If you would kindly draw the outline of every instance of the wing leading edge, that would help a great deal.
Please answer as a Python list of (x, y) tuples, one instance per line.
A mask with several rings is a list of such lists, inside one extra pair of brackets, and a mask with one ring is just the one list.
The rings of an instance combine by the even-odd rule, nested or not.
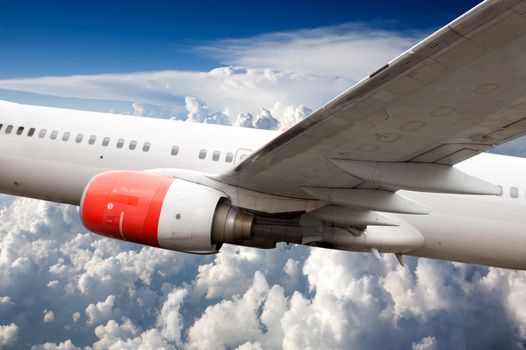
[(526, 2), (519, 0), (496, 0), (484, 2), (402, 54), (264, 146), (231, 171), (219, 176), (220, 181), (255, 191), (298, 198), (313, 198), (305, 189), (314, 187), (376, 189), (382, 187), (356, 176), (338, 166), (336, 160), (411, 163), (425, 163), (450, 166), (516, 137), (526, 134), (526, 22)]

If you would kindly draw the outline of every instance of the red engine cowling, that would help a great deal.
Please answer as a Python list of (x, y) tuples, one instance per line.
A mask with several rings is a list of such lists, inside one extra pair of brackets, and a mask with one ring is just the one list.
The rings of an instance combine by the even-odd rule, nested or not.
[(162, 207), (168, 190), (174, 179), (166, 176), (141, 172), (127, 171), (104, 172), (93, 178), (85, 189), (81, 203), (81, 216), (83, 224), (90, 230), (96, 233), (114, 238), (152, 246), (159, 247), (158, 234), (158, 225)]
[(252, 216), (244, 213), (236, 208), (232, 208), (223, 193), (209, 187), (159, 174), (134, 171), (110, 171), (95, 176), (86, 187), (82, 196), (80, 212), (83, 224), (91, 231), (105, 236), (151, 246), (199, 254), (217, 253), (222, 243), (236, 242), (251, 239)]

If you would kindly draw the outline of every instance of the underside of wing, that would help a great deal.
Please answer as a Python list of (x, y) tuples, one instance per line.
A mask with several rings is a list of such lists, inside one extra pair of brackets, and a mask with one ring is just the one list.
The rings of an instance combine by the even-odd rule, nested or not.
[[(346, 161), (374, 162), (379, 165), (389, 162), (434, 164), (448, 167), (497, 145), (526, 133), (526, 2), (516, 0), (500, 0), (484, 2), (404, 53), (324, 106), (253, 154), (236, 168), (220, 176), (221, 181), (243, 188), (277, 195), (301, 198), (313, 198), (313, 194), (305, 189), (316, 187), (374, 189), (385, 187), (352, 171), (352, 165), (342, 166)], [(395, 190), (398, 186), (386, 186)]]

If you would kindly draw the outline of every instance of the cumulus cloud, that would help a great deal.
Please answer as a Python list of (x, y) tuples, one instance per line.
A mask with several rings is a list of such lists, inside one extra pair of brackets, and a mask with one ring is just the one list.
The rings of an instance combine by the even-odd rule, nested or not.
[(95, 328), (95, 335), (100, 339), (93, 344), (93, 350), (99, 350), (108, 349), (121, 339), (125, 339), (132, 338), (136, 335), (138, 331), (133, 323), (128, 319), (126, 319), (120, 324), (114, 320), (109, 321), (104, 325), (100, 325)]
[(214, 111), (213, 112), (209, 106), (201, 102), (196, 98), (187, 96), (185, 99), (185, 105), (187, 113), (186, 121), (193, 122), (212, 124), (227, 125), (231, 125), (231, 122), (229, 116), (221, 112)]
[[(182, 112), (171, 111), (167, 114), (172, 115), (169, 119), (200, 123), (224, 125), (232, 125), (242, 127), (264, 129), (269, 130), (286, 129), (308, 116), (312, 110), (303, 105), (282, 107), (278, 102), (273, 106), (271, 110), (261, 108), (257, 114), (245, 113), (234, 114), (231, 109), (226, 109), (222, 111), (215, 110), (205, 103), (194, 97), (185, 96), (185, 110)], [(152, 116), (162, 117), (166, 114), (156, 112), (160, 109), (153, 106), (135, 103), (132, 106), (133, 110), (131, 114), (137, 116), (153, 117)]]
[(16, 324), (12, 323), (8, 325), (0, 325), (0, 348), (11, 345), (15, 342), (17, 338), (18, 328)]
[[(401, 348), (451, 348), (463, 343), (466, 348), (502, 347), (519, 349), (526, 340), (526, 318), (523, 311), (526, 276), (523, 272), (420, 259), (408, 258), (406, 268), (400, 267), (393, 256), (384, 255), (380, 261), (369, 255), (280, 244), (276, 250), (261, 250), (225, 245), (223, 252), (212, 257), (198, 257), (110, 240), (87, 233), (80, 225), (75, 207), (19, 198), (2, 205), (0, 227), (0, 292), (3, 296), (0, 337), (5, 345), (38, 349), (89, 349), (216, 348), (266, 349), (271, 348), (299, 349), (308, 348), (382, 348), (386, 343)], [(46, 322), (44, 318), (53, 311), (53, 322)], [(51, 287), (48, 281), (59, 281)]]
[(43, 321), (46, 323), (54, 321), (54, 312), (49, 310), (44, 310), (43, 315), (44, 313)]
[(39, 345), (33, 346), (32, 345), (31, 350), (81, 350), (81, 348), (74, 345), (71, 341), (72, 340), (67, 340), (65, 341), (57, 344), (53, 343), (47, 343)]
[(91, 304), (86, 308), (85, 313), (87, 315), (88, 319), (87, 323), (92, 324), (100, 324), (101, 321), (110, 319), (112, 315), (113, 308), (115, 301), (115, 295), (109, 295), (104, 302), (98, 302), (95, 304)]
[(176, 118), (177, 113), (176, 108), (172, 107), (161, 106), (150, 104), (135, 102), (131, 105), (132, 109), (130, 114), (134, 116), (149, 117), (166, 118), (164, 119), (172, 118)]
[[(111, 240), (101, 239), (87, 232), (81, 225), (76, 207), (20, 198), (16, 199), (10, 198), (0, 208), (0, 293), (6, 302), (0, 303), (1, 325), (15, 322), (25, 342), (21, 347), (38, 344), (63, 342), (65, 329), (77, 334), (81, 340), (92, 337), (96, 328), (113, 317), (126, 317), (147, 320), (156, 320), (155, 309), (164, 298), (161, 286), (167, 281), (176, 282), (180, 280), (178, 273), (184, 266), (188, 267), (198, 263), (199, 259), (183, 263), (189, 257), (171, 252), (144, 248)], [(82, 314), (86, 315), (86, 326), (79, 322)], [(58, 281), (50, 286), (49, 281)], [(122, 310), (127, 310), (126, 315), (122, 315)]]
[(278, 127), (278, 120), (272, 116), (271, 112), (265, 109), (261, 109), (260, 113), (257, 115), (254, 121), (254, 127), (258, 129), (273, 130), (277, 129)]
[(412, 344), (412, 349), (415, 350), (433, 350), (437, 348), (437, 346), (436, 341), (434, 337), (425, 337), (421, 341)]
[(152, 112), (145, 112), (149, 106), (169, 106), (173, 109), (166, 114), (161, 107), (161, 115), (181, 113), (188, 105), (188, 101), (184, 99), (189, 96), (197, 98), (218, 111), (229, 110), (231, 115), (243, 113), (255, 113), (261, 108), (271, 109), (276, 103), (286, 106), (298, 106), (308, 101), (311, 108), (318, 107), (347, 88), (351, 83), (348, 79), (310, 76), (300, 73), (278, 71), (267, 69), (257, 69), (233, 67), (220, 67), (207, 72), (185, 72), (175, 71), (147, 72), (124, 74), (110, 74), (83, 76), (43, 77), (26, 79), (0, 80), (0, 88), (11, 90), (31, 92), (56, 96), (90, 99), (108, 99), (135, 103), (131, 114), (156, 114), (160, 108), (154, 108)]
[(80, 312), (75, 312), (74, 314), (73, 312), (72, 319), (75, 323), (76, 322), (80, 320), (81, 316)]
[(239, 113), (233, 125), (236, 126), (250, 128), (254, 128), (254, 116), (250, 113)]
[(182, 336), (181, 334), (184, 326), (182, 318), (180, 314), (180, 308), (181, 308), (185, 297), (188, 293), (186, 289), (178, 289), (169, 294), (163, 304), (157, 319), (157, 326), (160, 330), (162, 337), (168, 341), (174, 343), (178, 346), (182, 346)]
[(252, 283), (242, 296), (236, 296), (229, 300), (225, 300), (217, 304), (208, 307), (203, 314), (192, 326), (189, 330), (189, 347), (195, 349), (222, 349), (235, 347), (243, 344), (248, 340), (261, 338), (262, 334), (257, 312), (262, 305), (269, 291), (269, 286), (261, 273), (257, 272)]

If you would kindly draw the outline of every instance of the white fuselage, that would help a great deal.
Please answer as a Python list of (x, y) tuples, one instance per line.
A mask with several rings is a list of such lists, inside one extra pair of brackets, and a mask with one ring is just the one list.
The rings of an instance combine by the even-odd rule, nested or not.
[[(73, 204), (79, 204), (84, 187), (95, 174), (110, 170), (139, 170), (161, 168), (178, 168), (213, 174), (220, 173), (233, 166), (250, 153), (274, 137), (278, 132), (272, 131), (148, 118), (21, 105), (0, 101), (0, 124), (4, 124), (0, 132), (0, 192)], [(34, 136), (27, 136), (30, 128), (35, 128)], [(130, 150), (131, 141), (136, 141), (135, 149)], [(64, 133), (69, 133), (69, 140), (63, 141)], [(19, 127), (25, 128), (20, 135), (16, 135)], [(172, 155), (173, 146), (178, 147), (176, 155)], [(150, 145), (147, 151), (142, 150), (146, 142)], [(200, 158), (201, 150), (206, 150), (206, 156)], [(117, 147), (119, 139), (123, 140), (122, 148)], [(91, 136), (96, 138), (93, 144), (88, 143)], [(8, 135), (6, 131), (10, 124), (13, 129)], [(103, 142), (107, 136), (109, 143), (104, 147)], [(83, 136), (81, 142), (76, 142), (79, 134)], [(228, 154), (232, 154), (232, 161), (227, 162)], [(214, 152), (219, 152), (219, 157), (215, 161)], [(55, 130), (57, 134), (55, 139), (50, 138)]]
[[(110, 170), (144, 170), (160, 168), (184, 169), (210, 174), (218, 174), (237, 164), (247, 155), (275, 137), (278, 132), (243, 128), (181, 122), (175, 121), (20, 105), (0, 100), (0, 192), (5, 193), (78, 205), (86, 185), (95, 174)], [(431, 215), (398, 215), (420, 231), (425, 239), (424, 248), (408, 253), (412, 255), (513, 268), (526, 269), (526, 168), (526, 159), (488, 154), (482, 154), (458, 165), (463, 171), (503, 187), (503, 196), (450, 195), (400, 191), (406, 196), (428, 206)], [(108, 145), (102, 145), (106, 136), (109, 140)]]

